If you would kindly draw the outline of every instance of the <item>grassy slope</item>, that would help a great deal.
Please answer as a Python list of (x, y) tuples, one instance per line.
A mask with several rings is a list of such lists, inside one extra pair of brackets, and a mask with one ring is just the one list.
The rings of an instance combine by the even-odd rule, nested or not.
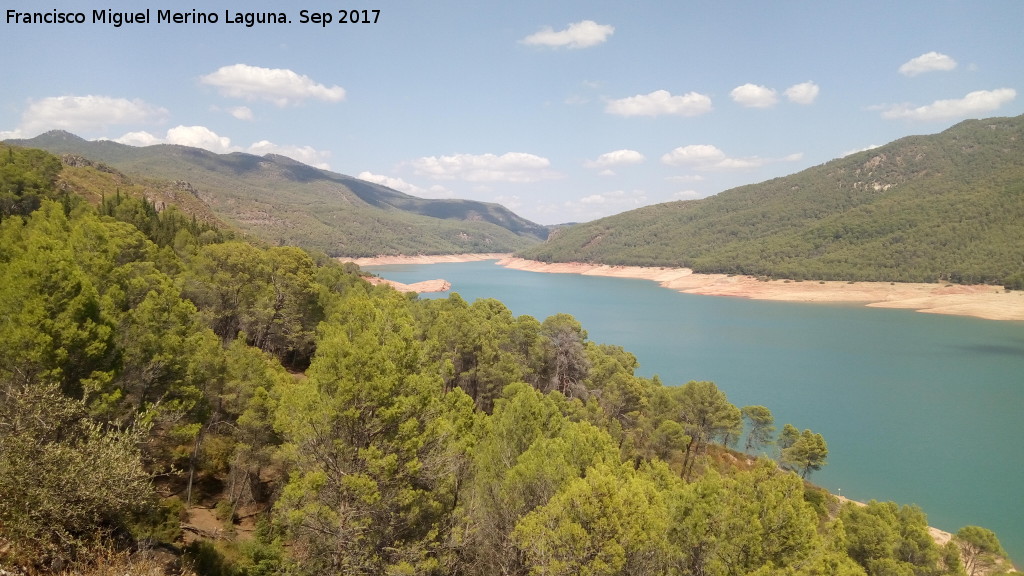
[(372, 183), (317, 169), (274, 154), (263, 157), (239, 153), (220, 155), (189, 147), (163, 145), (138, 148), (107, 141), (89, 142), (63, 132), (49, 132), (31, 140), (10, 142), (41, 148), (57, 154), (75, 153), (110, 165), (129, 174), (188, 183), (219, 217), (240, 229), (273, 244), (293, 244), (321, 250), (331, 255), (368, 256), (380, 254), (452, 253), (514, 251), (528, 247), (547, 236), (546, 228), (519, 217), (500, 205), (461, 200), (435, 200), (416, 198)]
[(523, 252), (524, 257), (546, 261), (584, 261), (620, 264), (691, 267), (700, 272), (736, 273), (795, 278), (858, 280), (1000, 282), (1024, 270), (1024, 127), (1024, 116), (963, 122), (937, 135), (906, 137), (882, 147), (841, 158), (787, 177), (732, 189), (704, 199), (651, 206), (559, 231), (547, 242)]

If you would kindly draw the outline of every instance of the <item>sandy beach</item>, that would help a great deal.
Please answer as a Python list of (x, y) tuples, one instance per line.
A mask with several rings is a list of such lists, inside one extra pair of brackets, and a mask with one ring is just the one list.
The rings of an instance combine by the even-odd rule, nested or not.
[(581, 263), (545, 263), (517, 258), (507, 254), (466, 254), (430, 256), (389, 256), (351, 260), (361, 266), (395, 264), (421, 264), (497, 260), (498, 265), (520, 270), (547, 273), (562, 273), (652, 280), (667, 288), (685, 293), (795, 302), (852, 303), (875, 307), (912, 309), (920, 312), (969, 316), (994, 320), (1024, 321), (1024, 291), (1005, 291), (1002, 287), (986, 285), (956, 285), (937, 283), (911, 283), (777, 280), (761, 281), (754, 277), (719, 274), (698, 274), (687, 268), (675, 268), (601, 265)]

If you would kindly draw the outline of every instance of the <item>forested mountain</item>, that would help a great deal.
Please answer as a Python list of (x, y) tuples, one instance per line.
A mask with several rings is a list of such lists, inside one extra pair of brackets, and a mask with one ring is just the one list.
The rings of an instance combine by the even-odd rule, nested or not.
[(51, 131), (29, 140), (9, 140), (8, 144), (43, 149), (58, 155), (77, 154), (93, 162), (106, 164), (131, 176), (175, 182), (209, 205), (216, 215), (241, 230), (274, 245), (295, 245), (319, 250), (333, 256), (371, 256), (383, 254), (421, 254), (484, 252), (512, 252), (532, 245), (547, 237), (547, 228), (521, 218), (501, 205), (465, 200), (417, 198), (374, 183), (308, 166), (280, 155), (257, 156), (243, 153), (217, 154), (200, 149), (174, 145), (135, 147), (108, 141), (88, 141), (63, 131)]
[(572, 316), (516, 317), (497, 300), (419, 299), (362, 281), (356, 268), (288, 246), (257, 247), (171, 207), (159, 211), (146, 199), (101, 189), (98, 207), (65, 190), (60, 161), (37, 150), (0, 148), (0, 540), (0, 572), (38, 574), (360, 575), (656, 575), (929, 576), (983, 574), (1005, 565), (1005, 554), (992, 531), (968, 525), (942, 547), (930, 537), (922, 510), (890, 503), (846, 504), (803, 480), (827, 462), (828, 447), (821, 435), (786, 424), (778, 434), (770, 409), (760, 406), (737, 407), (710, 381), (668, 386), (636, 375), (637, 359), (621, 347), (593, 343)]
[(522, 257), (544, 261), (581, 261), (619, 265), (690, 267), (698, 272), (761, 275), (779, 278), (929, 282), (1002, 283), (1024, 289), (1024, 137), (1024, 116), (965, 121), (936, 135), (906, 137), (884, 146), (843, 157), (789, 176), (732, 189), (704, 199), (655, 205), (557, 231), (548, 242), (523, 251)]

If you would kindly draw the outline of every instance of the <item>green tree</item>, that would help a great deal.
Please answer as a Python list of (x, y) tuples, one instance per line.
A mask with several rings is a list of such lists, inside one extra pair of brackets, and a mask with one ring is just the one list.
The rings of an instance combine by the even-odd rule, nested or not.
[(664, 572), (668, 547), (667, 535), (668, 519), (667, 508), (657, 487), (649, 480), (627, 468), (599, 465), (587, 470), (585, 476), (571, 481), (544, 505), (532, 511), (520, 520), (512, 534), (512, 540), (525, 557), (525, 566), (531, 575), (572, 575), (655, 574)]
[(695, 459), (715, 437), (722, 436), (736, 428), (741, 419), (740, 410), (730, 403), (725, 395), (713, 382), (703, 381), (690, 381), (682, 387), (679, 393), (681, 419), (691, 440), (685, 452), (683, 466), (683, 477), (687, 479), (691, 476)]
[(193, 302), (206, 318), (206, 322), (225, 343), (233, 339), (242, 331), (256, 335), (273, 315), (272, 311), (275, 295), (270, 283), (271, 270), (265, 253), (251, 245), (241, 242), (205, 245), (190, 262), (183, 294)]
[(988, 572), (1007, 559), (1007, 555), (993, 531), (977, 526), (965, 526), (956, 533), (956, 540), (960, 547), (962, 560), (966, 571), (969, 576)]
[(0, 346), (5, 351), (0, 360), (0, 375), (26, 382), (38, 379), (58, 382), (66, 395), (81, 398), (90, 390), (104, 386), (113, 375), (117, 361), (112, 319), (105, 309), (96, 283), (78, 264), (79, 255), (69, 241), (73, 226), (59, 204), (47, 201), (22, 224), (14, 221), (3, 222), (4, 263), (0, 271)]
[(792, 446), (800, 437), (800, 430), (788, 423), (784, 425), (777, 442), (779, 449), (784, 450)]
[(417, 374), (421, 357), (406, 299), (394, 291), (376, 291), (372, 295), (351, 293), (345, 298), (339, 316), (320, 324), (317, 349), (306, 379), (288, 387), (281, 397), (275, 421), (294, 467), (275, 507), (275, 518), (285, 531), (305, 573), (375, 574), (401, 571), (424, 574), (445, 572), (448, 522), (462, 475), (457, 474), (470, 430), (471, 404), (467, 396), (457, 389), (442, 396), (442, 383), (436, 376)]
[(573, 422), (574, 405), (558, 393), (543, 394), (525, 383), (509, 385), (495, 404), (493, 413), (479, 421), (476, 437), (478, 441), (473, 452), (473, 475), (466, 487), (462, 536), (462, 553), (467, 559), (467, 571), (472, 574), (520, 573), (524, 570), (523, 559), (512, 540), (512, 533), (520, 518), (547, 502), (567, 483), (582, 476), (588, 468), (599, 463), (618, 463), (618, 452), (614, 442), (607, 433), (586, 422)]
[(556, 390), (568, 397), (587, 398), (587, 391), (583, 386), (590, 367), (585, 348), (587, 333), (576, 319), (567, 314), (556, 314), (545, 319), (541, 326), (541, 330), (547, 361), (543, 386), (544, 391)]
[(55, 183), (62, 169), (61, 161), (54, 156), (41, 150), (19, 148), (0, 144), (0, 221), (6, 220), (9, 216), (16, 215), (26, 216), (38, 208), (45, 198), (55, 198)]
[(818, 470), (826, 464), (828, 453), (827, 444), (821, 434), (816, 434), (809, 430), (804, 430), (796, 441), (790, 446), (782, 450), (782, 463), (787, 466), (799, 471), (802, 478), (806, 478), (812, 471)]
[(0, 538), (10, 545), (8, 552), (18, 564), (39, 568), (60, 567), (72, 559), (82, 560), (107, 545), (109, 540), (126, 537), (133, 515), (152, 504), (152, 488), (136, 445), (141, 439), (141, 429), (131, 429), (124, 432), (108, 429), (90, 420), (84, 404), (61, 394), (56, 386), (40, 381), (19, 384), (3, 378), (0, 382), (0, 503)]
[(745, 452), (749, 453), (753, 450), (757, 450), (772, 443), (775, 430), (774, 422), (774, 418), (770, 410), (763, 406), (754, 405), (743, 407), (741, 410), (743, 417), (749, 425), (746, 442), (744, 448)]

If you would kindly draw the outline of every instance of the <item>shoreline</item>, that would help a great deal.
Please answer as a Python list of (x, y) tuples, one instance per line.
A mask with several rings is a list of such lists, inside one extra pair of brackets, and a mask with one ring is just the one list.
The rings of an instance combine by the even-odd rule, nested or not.
[(359, 266), (472, 262), (497, 259), (497, 265), (518, 270), (545, 273), (560, 273), (651, 280), (663, 287), (683, 293), (713, 296), (726, 296), (762, 300), (811, 303), (858, 304), (870, 307), (911, 309), (920, 312), (975, 317), (989, 320), (1024, 321), (1024, 291), (1006, 291), (1001, 287), (986, 285), (962, 285), (935, 283), (925, 283), (769, 280), (763, 281), (751, 276), (695, 273), (687, 268), (620, 266), (579, 263), (546, 263), (519, 258), (503, 253), (484, 254), (389, 256), (338, 260), (355, 262)]
[(462, 263), (490, 260), (500, 260), (513, 257), (511, 253), (471, 253), (467, 254), (441, 255), (415, 255), (411, 256), (403, 255), (382, 256), (353, 258), (336, 258), (339, 262), (352, 262), (360, 266), (415, 264)]
[(664, 287), (683, 293), (714, 296), (727, 296), (761, 300), (816, 303), (838, 303), (860, 304), (871, 307), (912, 309), (919, 312), (976, 317), (989, 320), (1024, 321), (1024, 292), (1005, 291), (1002, 287), (986, 285), (953, 285), (949, 284), (827, 281), (760, 280), (751, 276), (694, 273), (691, 269), (630, 266), (614, 266), (579, 263), (546, 263), (510, 257), (498, 261), (498, 265), (519, 270), (547, 273), (563, 273), (651, 280)]

